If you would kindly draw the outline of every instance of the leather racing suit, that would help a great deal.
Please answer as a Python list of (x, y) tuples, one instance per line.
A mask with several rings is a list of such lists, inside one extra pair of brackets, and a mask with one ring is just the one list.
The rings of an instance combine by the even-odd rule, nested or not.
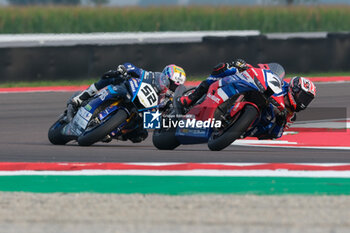
[[(285, 110), (285, 107), (281, 105), (271, 97), (271, 101), (267, 108), (264, 109), (259, 119), (254, 123), (255, 127), (251, 129), (242, 136), (245, 137), (256, 137), (259, 139), (273, 139), (281, 137), (285, 129), (288, 129), (292, 123), (296, 120), (296, 115), (294, 112)], [(187, 97), (193, 103), (200, 99), (203, 95), (207, 93), (210, 85), (219, 80), (227, 76), (234, 75), (244, 70), (235, 67), (230, 63), (221, 63), (216, 66), (211, 74), (206, 80), (202, 81), (192, 94)], [(289, 84), (283, 80), (282, 92), (277, 96), (273, 96), (282, 98), (282, 105), (284, 105), (283, 97), (288, 94), (288, 90)], [(246, 64), (246, 70), (253, 66)], [(186, 105), (186, 102), (180, 104)]]
[[(99, 81), (93, 84), (97, 90), (97, 91), (109, 85), (118, 85), (125, 81), (126, 77), (130, 77), (143, 80), (143, 82), (150, 84), (154, 87), (156, 91), (159, 96), (159, 101), (158, 105), (160, 110), (162, 110), (162, 107), (165, 107), (169, 101), (168, 96), (172, 95), (172, 91), (168, 87), (171, 82), (163, 77), (161, 72), (157, 72), (147, 71), (140, 68), (130, 63), (124, 63), (123, 67), (125, 74), (123, 75), (120, 71), (114, 70), (107, 71), (101, 78)], [(133, 125), (129, 126), (128, 129), (125, 129), (122, 135), (119, 139), (124, 141), (129, 140), (135, 143), (141, 142), (147, 138), (148, 134), (147, 130), (143, 128), (143, 119), (140, 115)]]

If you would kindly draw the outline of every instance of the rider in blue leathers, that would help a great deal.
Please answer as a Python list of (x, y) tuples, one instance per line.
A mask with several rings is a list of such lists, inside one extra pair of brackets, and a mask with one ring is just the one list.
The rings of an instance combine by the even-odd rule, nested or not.
[[(130, 77), (140, 79), (144, 82), (152, 85), (159, 96), (159, 101), (158, 105), (160, 108), (165, 107), (169, 100), (168, 98), (175, 90), (177, 86), (184, 83), (186, 79), (185, 71), (180, 67), (173, 64), (165, 67), (162, 72), (157, 72), (147, 71), (130, 63), (124, 63), (123, 65), (119, 65), (116, 70), (110, 70), (103, 74), (100, 80), (92, 85), (75, 97), (70, 99), (68, 103), (73, 105), (76, 110), (81, 104), (84, 101), (95, 95), (101, 89), (109, 85), (118, 85), (120, 84)], [(120, 140), (129, 140), (135, 143), (140, 142), (147, 138), (148, 134), (147, 130), (143, 129), (142, 118), (140, 117), (138, 121), (134, 121), (138, 124), (133, 126), (129, 133), (123, 134)]]
[[(283, 91), (278, 95), (284, 97), (284, 107), (280, 106), (278, 102), (271, 99), (269, 106), (262, 112), (260, 119), (256, 122), (256, 126), (241, 136), (244, 137), (256, 137), (259, 139), (273, 139), (281, 137), (285, 129), (289, 128), (292, 123), (296, 120), (296, 116), (295, 112), (305, 109), (315, 96), (316, 92), (314, 84), (310, 81), (301, 77), (295, 77), (291, 80), (290, 84), (283, 80), (285, 72), (282, 66), (276, 63), (272, 63), (268, 64), (258, 64), (261, 68), (270, 70), (281, 78), (283, 86), (282, 87)], [(241, 59), (238, 59), (230, 63), (221, 63), (215, 67), (211, 75), (206, 80), (202, 81), (192, 94), (188, 96), (184, 96), (179, 99), (180, 104), (186, 107), (189, 106), (197, 101), (205, 94), (206, 94), (211, 84), (227, 76), (233, 75), (253, 67)], [(308, 83), (310, 87), (310, 90), (301, 88), (301, 83)]]
[[(100, 80), (92, 85), (77, 96), (72, 99), (73, 103), (79, 106), (82, 101), (86, 100), (92, 96), (97, 93), (97, 91), (109, 85), (119, 85), (129, 77), (142, 78), (143, 82), (151, 84), (159, 94), (163, 94), (169, 91), (173, 92), (177, 86), (184, 83), (186, 78), (186, 75), (182, 68), (175, 65), (169, 65), (164, 68), (163, 72), (157, 72), (147, 71), (134, 65), (130, 63), (124, 63), (123, 65), (119, 65), (116, 70), (110, 70), (103, 74)], [(174, 74), (182, 73), (179, 75), (174, 75)]]

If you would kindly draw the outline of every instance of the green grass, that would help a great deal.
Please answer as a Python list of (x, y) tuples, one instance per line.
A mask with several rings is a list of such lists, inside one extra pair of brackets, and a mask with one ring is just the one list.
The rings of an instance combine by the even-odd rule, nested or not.
[(53, 175), (43, 176), (39, 175), (29, 176), (21, 175), (19, 176), (0, 176), (0, 191), (21, 192), (48, 193), (62, 192), (65, 193), (79, 193), (83, 192), (98, 193), (120, 193), (129, 194), (133, 193), (171, 195), (215, 194), (231, 194), (244, 195), (248, 194), (259, 195), (342, 195), (350, 195), (350, 178), (317, 178), (295, 177), (216, 177), (194, 176), (141, 176), (125, 175), (115, 176), (111, 175), (97, 176), (73, 176), (65, 175), (57, 176)]
[[(48, 81), (44, 81), (22, 82), (6, 82), (0, 83), (0, 88), (17, 87), (30, 87), (51, 86), (70, 86), (89, 85), (99, 80), (99, 78), (95, 78), (97, 79), (74, 80), (64, 80)], [(330, 73), (322, 73), (300, 74), (290, 74), (286, 76), (287, 78), (296, 76), (313, 77), (320, 77), (341, 76), (350, 76), (350, 72), (334, 72)], [(207, 76), (191, 76), (186, 79), (189, 81), (200, 81), (204, 80)]]
[(131, 32), (142, 31), (159, 31), (218, 30), (259, 30), (264, 33), (271, 32), (291, 32), (314, 31), (350, 31), (350, 6), (304, 6), (288, 7), (284, 6), (268, 7), (224, 7), (194, 6), (192, 7), (149, 7), (145, 8), (131, 7), (122, 8), (104, 7), (93, 8), (89, 7), (4, 7), (0, 8), (0, 33), (78, 33), (101, 32), (122, 32), (127, 31)]

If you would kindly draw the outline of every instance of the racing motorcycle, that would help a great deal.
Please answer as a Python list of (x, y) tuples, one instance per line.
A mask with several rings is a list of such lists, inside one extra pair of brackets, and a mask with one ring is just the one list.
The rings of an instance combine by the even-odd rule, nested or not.
[(172, 114), (162, 117), (166, 127), (163, 127), (154, 131), (152, 140), (155, 147), (162, 150), (172, 150), (182, 144), (192, 144), (207, 143), (210, 150), (217, 151), (224, 149), (238, 139), (257, 124), (261, 113), (268, 105), (272, 100), (283, 104), (282, 85), (281, 79), (269, 70), (257, 68), (251, 68), (243, 72), (226, 77), (213, 83), (206, 94), (191, 107), (184, 110), (176, 100), (181, 96), (191, 92), (184, 87), (178, 88), (174, 95)]
[(140, 119), (142, 119), (142, 112), (159, 107), (158, 104), (159, 97), (154, 87), (147, 83), (143, 82), (143, 79), (129, 78), (119, 85), (109, 85), (102, 89), (94, 96), (88, 100), (83, 102), (81, 106), (78, 110), (72, 110), (72, 105), (68, 105), (66, 110), (50, 128), (48, 134), (49, 141), (53, 144), (58, 145), (63, 145), (72, 140), (76, 140), (80, 146), (89, 146), (99, 141), (105, 142), (109, 142), (113, 139), (118, 139), (130, 132), (140, 125)]

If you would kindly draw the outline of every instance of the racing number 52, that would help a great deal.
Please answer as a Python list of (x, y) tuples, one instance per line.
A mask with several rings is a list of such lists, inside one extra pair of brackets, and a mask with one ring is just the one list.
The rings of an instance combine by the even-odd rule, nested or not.
[(153, 90), (148, 86), (144, 86), (141, 90), (146, 97), (150, 105), (152, 106), (157, 100), (156, 96)]

